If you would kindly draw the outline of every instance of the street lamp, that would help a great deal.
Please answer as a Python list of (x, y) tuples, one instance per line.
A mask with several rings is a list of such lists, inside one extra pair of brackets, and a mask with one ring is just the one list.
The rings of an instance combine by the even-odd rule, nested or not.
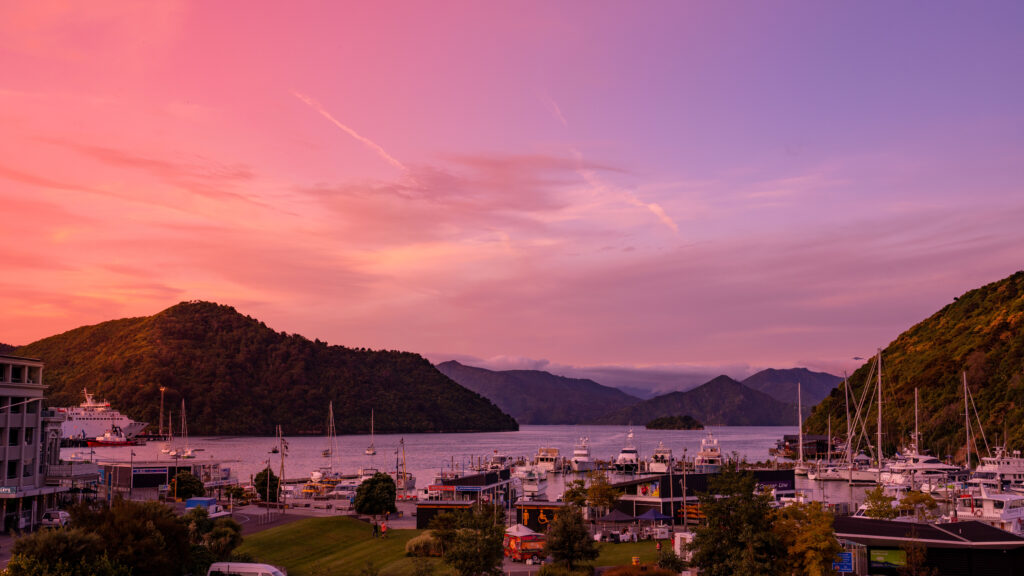
[(129, 500), (132, 500), (133, 489), (134, 479), (134, 460), (135, 454), (134, 450), (130, 450), (130, 458), (129, 481)]

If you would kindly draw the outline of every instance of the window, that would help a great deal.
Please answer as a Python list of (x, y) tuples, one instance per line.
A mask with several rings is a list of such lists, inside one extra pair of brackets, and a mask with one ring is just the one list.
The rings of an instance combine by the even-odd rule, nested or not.
[(7, 473), (7, 479), (13, 479), (17, 478), (17, 476), (19, 461), (17, 460), (12, 460), (8, 462)]
[(27, 459), (23, 467), (23, 471), (22, 476), (25, 477), (31, 477), (33, 473), (33, 462)]
[(25, 430), (24, 443), (27, 445), (32, 445), (34, 442), (34, 428), (26, 428)]
[(19, 444), (20, 434), (20, 428), (9, 428), (9, 437), (8, 446), (16, 446)]

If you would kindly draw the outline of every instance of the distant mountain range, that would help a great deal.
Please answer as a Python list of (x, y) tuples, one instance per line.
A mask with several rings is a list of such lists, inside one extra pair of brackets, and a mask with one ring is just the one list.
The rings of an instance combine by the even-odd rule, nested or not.
[(329, 402), (333, 402), (337, 433), (369, 433), (372, 410), (376, 432), (438, 432), (515, 430), (517, 422), (482, 396), (454, 383), (416, 353), (348, 348), (277, 332), (256, 319), (239, 314), (234, 308), (207, 302), (185, 302), (148, 317), (121, 319), (76, 329), (14, 349), (12, 354), (44, 360), (48, 402), (52, 406), (78, 405), (85, 387), (134, 419), (156, 424), (159, 420), (160, 386), (166, 387), (166, 406), (180, 415), (181, 399), (186, 401), (189, 431), (198, 435), (271, 435), (279, 423), (287, 434), (321, 434), (325, 432)]
[(594, 423), (624, 425), (631, 423), (639, 425), (660, 417), (688, 415), (700, 421), (706, 426), (749, 426), (796, 425), (796, 405), (781, 402), (766, 393), (754, 390), (723, 374), (696, 388), (683, 392), (674, 392), (613, 411), (598, 418)]
[(502, 410), (514, 417), (521, 424), (578, 424), (587, 423), (608, 412), (611, 408), (634, 404), (640, 401), (616, 388), (603, 386), (589, 379), (579, 379), (557, 376), (544, 371), (526, 370), (495, 371), (464, 365), (455, 361), (447, 361), (437, 365), (438, 370), (459, 384), (491, 400)]
[[(914, 390), (919, 389), (919, 422), (921, 446), (940, 456), (953, 455), (962, 462), (966, 451), (963, 382), (965, 377), (980, 418), (980, 430), (972, 408), (972, 434), (984, 431), (989, 444), (1005, 444), (1009, 450), (1024, 449), (1024, 292), (1024, 272), (1017, 272), (1010, 277), (967, 292), (931, 316), (907, 330), (881, 351), (883, 391), (882, 417), (884, 452), (891, 455), (914, 429)], [(837, 389), (815, 409), (807, 423), (808, 429), (818, 433), (825, 432), (830, 415), (833, 433), (843, 433), (846, 427), (843, 389)], [(861, 398), (866, 385), (878, 379), (872, 367), (875, 359), (871, 359), (849, 377), (854, 398)], [(877, 411), (873, 403), (866, 419), (874, 430)], [(979, 447), (984, 453), (985, 441), (978, 441)]]
[(797, 385), (799, 382), (803, 407), (812, 407), (828, 397), (832, 390), (842, 382), (842, 378), (830, 374), (811, 371), (805, 368), (795, 368), (791, 369), (765, 369), (753, 375), (742, 381), (744, 385), (752, 389), (763, 392), (784, 403), (797, 404)]

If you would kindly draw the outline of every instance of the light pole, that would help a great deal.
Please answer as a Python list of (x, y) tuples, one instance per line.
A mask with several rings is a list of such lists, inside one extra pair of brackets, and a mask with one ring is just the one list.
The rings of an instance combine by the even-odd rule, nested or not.
[(175, 465), (174, 488), (174, 500), (177, 501), (177, 480), (178, 472), (178, 462), (179, 456), (176, 452), (175, 457)]
[(161, 394), (161, 398), (159, 420), (159, 434), (163, 439), (163, 428), (164, 406), (164, 398), (166, 387), (160, 385), (159, 390)]
[(134, 450), (130, 450), (130, 458), (129, 481), (129, 501), (132, 500), (133, 489), (134, 479), (134, 458), (135, 454)]

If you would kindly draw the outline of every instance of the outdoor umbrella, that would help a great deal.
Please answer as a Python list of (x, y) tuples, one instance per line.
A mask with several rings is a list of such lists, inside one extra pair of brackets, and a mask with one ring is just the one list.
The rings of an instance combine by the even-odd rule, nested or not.
[(659, 511), (653, 508), (635, 518), (638, 520), (659, 521), (666, 520), (670, 520), (671, 517), (663, 514)]
[(614, 510), (597, 521), (601, 523), (612, 523), (633, 522), (636, 518), (618, 510)]
[(517, 524), (505, 530), (506, 534), (513, 536), (518, 536), (520, 537), (529, 535), (538, 534), (535, 531), (521, 524)]

